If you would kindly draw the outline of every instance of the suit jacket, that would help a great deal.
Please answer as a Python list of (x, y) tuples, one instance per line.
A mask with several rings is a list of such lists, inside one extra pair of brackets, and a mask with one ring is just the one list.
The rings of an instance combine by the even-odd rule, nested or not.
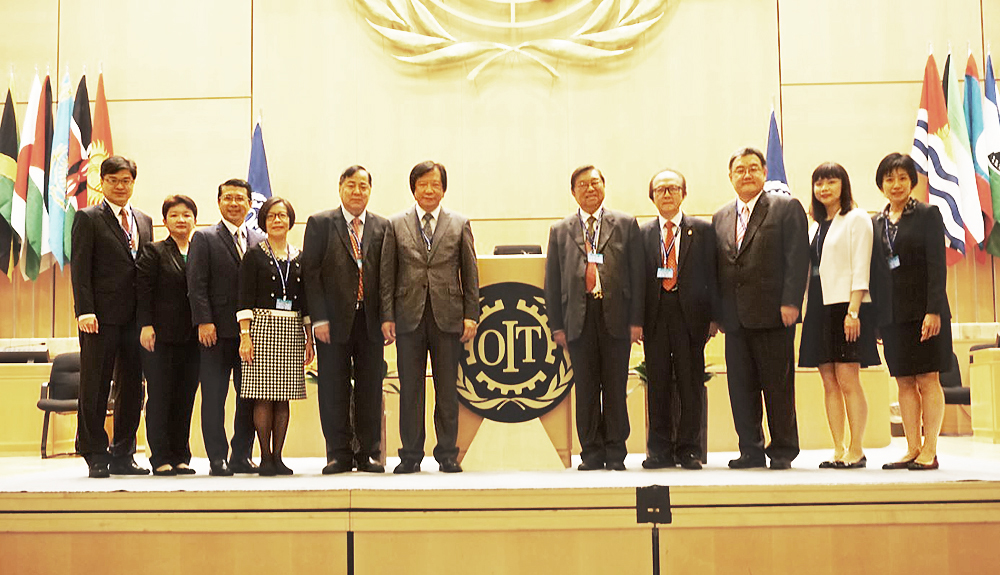
[[(191, 239), (187, 267), (188, 294), (191, 308), (192, 324), (197, 325), (210, 323), (215, 324), (218, 337), (235, 338), (239, 336), (239, 327), (236, 318), (238, 307), (238, 289), (240, 260), (233, 237), (229, 232), (223, 221), (214, 226), (196, 231)], [(247, 227), (247, 252), (263, 240), (265, 235)]]
[(878, 325), (916, 321), (921, 321), (926, 314), (939, 314), (943, 321), (949, 321), (950, 311), (946, 291), (947, 272), (944, 242), (944, 223), (938, 207), (915, 201), (905, 210), (898, 223), (898, 230), (895, 242), (895, 252), (900, 261), (900, 266), (893, 270), (889, 269), (888, 259), (890, 255), (885, 235), (886, 220), (884, 212), (873, 216), (874, 240), (871, 261), (871, 294), (878, 311)]
[[(312, 322), (328, 321), (331, 325), (331, 342), (346, 343), (350, 335), (356, 310), (359, 270), (354, 258), (352, 242), (342, 207), (315, 214), (308, 219), (301, 258), (305, 281), (305, 286)], [(372, 342), (382, 343), (379, 283), (382, 246), (389, 221), (369, 211), (366, 216), (361, 239), (363, 284), (368, 336)]]
[(464, 330), (463, 319), (478, 321), (480, 316), (478, 266), (471, 225), (467, 217), (441, 208), (429, 252), (422, 237), (415, 205), (407, 210), (390, 218), (382, 245), (380, 294), (382, 322), (395, 321), (397, 333), (407, 333), (415, 329), (423, 315), (425, 304), (429, 296), (437, 325), (443, 332), (460, 333)]
[[(677, 290), (684, 322), (694, 343), (701, 343), (707, 340), (711, 321), (715, 318), (718, 304), (718, 294), (716, 260), (716, 237), (710, 223), (683, 213), (680, 228), (680, 246), (677, 275)], [(656, 320), (659, 297), (663, 280), (657, 277), (657, 270), (662, 264), (661, 231), (658, 217), (644, 224), (640, 229), (645, 256), (644, 262), (645, 304), (644, 335), (654, 334), (658, 328)]]
[[(136, 306), (136, 264), (118, 218), (106, 201), (77, 211), (72, 228), (71, 272), (76, 315), (96, 314), (99, 322), (111, 325), (125, 325), (135, 320)], [(139, 251), (152, 240), (152, 221), (150, 217), (133, 207), (132, 211), (137, 225)]]
[(176, 343), (187, 343), (196, 337), (196, 330), (192, 325), (190, 308), (187, 293), (186, 263), (173, 238), (169, 237), (163, 241), (147, 243), (139, 256), (137, 264), (137, 284), (138, 302), (136, 315), (139, 327), (153, 326), (157, 342)]
[(738, 249), (735, 240), (737, 201), (730, 202), (714, 214), (712, 221), (716, 232), (721, 303), (721, 319), (726, 330), (779, 328), (783, 326), (780, 311), (781, 306), (792, 306), (801, 309), (809, 271), (809, 250), (806, 215), (799, 201), (791, 196), (762, 191), (752, 212), (742, 244)]
[[(866, 212), (859, 208), (854, 208), (845, 215), (838, 213), (831, 222), (823, 243), (822, 256), (820, 262), (820, 279), (822, 286), (824, 305), (849, 302), (852, 291), (858, 290), (869, 291), (870, 265), (872, 249), (872, 222)], [(814, 239), (820, 227), (814, 222), (810, 229), (810, 242)], [(862, 300), (870, 303), (872, 297), (867, 292)]]
[[(622, 212), (605, 209), (600, 224), (597, 251), (604, 255), (604, 263), (598, 266), (603, 295), (602, 306), (606, 328), (613, 337), (626, 338), (630, 336), (629, 326), (643, 326), (644, 287), (643, 276), (643, 250), (635, 218)], [(587, 261), (587, 252), (578, 211), (551, 226), (547, 250), (544, 289), (549, 326), (552, 331), (564, 330), (568, 341), (574, 340), (581, 335), (586, 309), (586, 294), (585, 277)]]

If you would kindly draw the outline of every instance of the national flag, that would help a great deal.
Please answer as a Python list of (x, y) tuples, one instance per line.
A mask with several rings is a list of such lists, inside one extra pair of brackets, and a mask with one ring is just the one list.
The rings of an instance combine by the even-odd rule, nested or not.
[(99, 203), (103, 200), (103, 194), (101, 186), (100, 168), (102, 162), (113, 154), (113, 147), (108, 110), (103, 81), (103, 74), (100, 74), (94, 112), (93, 125), (90, 144), (87, 150), (89, 159), (87, 175), (88, 185), (88, 198), (87, 205), (93, 205)]
[[(998, 104), (997, 86), (994, 75), (991, 57), (988, 54), (986, 63), (983, 108), (983, 131), (985, 143), (983, 152), (987, 157), (986, 165), (989, 177), (994, 222), (1000, 221), (1000, 110)], [(995, 225), (989, 237), (986, 247), (987, 251), (996, 256), (1000, 256), (1000, 226)], [(977, 156), (981, 155), (977, 148)]]
[(0, 272), (7, 276), (9, 280), (13, 278), (13, 271), (18, 262), (20, 252), (21, 238), (14, 233), (11, 211), (17, 174), (18, 140), (16, 117), (11, 89), (9, 87), (0, 124)]
[[(36, 73), (29, 95), (28, 104), (21, 130), (21, 140), (18, 154), (16, 178), (12, 201), (11, 222), (14, 232), (23, 241), (18, 259), (23, 276), (24, 271), (23, 262), (27, 241), (25, 226), (25, 221), (29, 191), (29, 173), (36, 134), (36, 126), (41, 106), (40, 102), (42, 98), (42, 85)], [(44, 146), (43, 141), (40, 145)]]
[(775, 112), (772, 108), (771, 114), (766, 152), (767, 175), (767, 179), (764, 185), (764, 190), (767, 191), (790, 194), (790, 189), (788, 187), (783, 158), (783, 151), (776, 120)]
[(72, 239), (71, 230), (76, 211), (88, 205), (87, 181), (88, 151), (91, 141), (92, 126), (86, 78), (84, 74), (78, 85), (70, 123), (68, 154), (68, 166), (66, 182), (66, 215), (63, 235), (64, 239), (63, 253), (66, 261), (70, 261), (71, 255)]
[(61, 267), (68, 262), (63, 251), (65, 239), (64, 234), (67, 212), (66, 198), (68, 167), (68, 153), (71, 115), (74, 104), (70, 79), (68, 70), (60, 83), (58, 103), (53, 134), (48, 175), (48, 198), (47, 202), (49, 221), (49, 244), (54, 261)]
[(945, 242), (949, 249), (948, 258), (949, 265), (958, 261), (965, 253), (965, 233), (962, 214), (959, 208), (960, 196), (957, 167), (947, 152), (945, 141), (950, 135), (947, 108), (941, 81), (933, 55), (929, 55), (926, 65), (911, 154), (919, 173), (927, 178), (927, 197), (918, 198), (938, 207), (943, 217), (945, 230)]
[[(27, 280), (35, 281), (40, 273), (51, 265), (51, 251), (48, 244), (48, 219), (46, 198), (47, 170), (50, 158), (49, 154), (52, 132), (51, 95), (50, 79), (47, 75), (42, 84), (37, 110), (34, 135), (28, 165), (25, 202), (25, 239), (23, 243), (20, 265), (23, 277)], [(20, 183), (21, 158), (19, 157), (18, 183)], [(22, 138), (27, 137), (22, 131)]]
[[(985, 230), (976, 179), (969, 136), (969, 129), (966, 123), (962, 92), (959, 88), (956, 75), (947, 65), (944, 81), (948, 83), (946, 98), (948, 113), (949, 132), (944, 140), (946, 152), (956, 165), (960, 197), (959, 209), (961, 210), (964, 226), (977, 245), (985, 241)], [(950, 65), (951, 54), (947, 58)]]
[(248, 182), (253, 190), (251, 209), (247, 216), (246, 222), (254, 229), (260, 229), (257, 225), (257, 214), (264, 201), (272, 196), (261, 125), (259, 119), (252, 135), (251, 149), (248, 176)]

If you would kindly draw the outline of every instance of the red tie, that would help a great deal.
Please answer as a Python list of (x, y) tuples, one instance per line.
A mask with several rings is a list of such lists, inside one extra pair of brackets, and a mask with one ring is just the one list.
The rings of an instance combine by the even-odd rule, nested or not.
[(670, 291), (675, 288), (677, 281), (677, 265), (676, 250), (672, 249), (674, 239), (673, 222), (667, 222), (664, 226), (664, 249), (669, 250), (669, 253), (664, 260), (663, 264), (665, 268), (672, 271), (671, 275), (662, 279), (662, 283), (663, 289)]
[[(361, 247), (359, 243), (362, 228), (360, 219), (356, 216), (352, 222), (352, 227), (355, 234), (350, 234), (353, 254), (356, 262), (361, 261), (362, 257)], [(357, 301), (363, 301), (364, 297), (363, 278), (363, 270), (361, 266), (358, 266), (358, 288)]]
[(585, 287), (587, 293), (593, 293), (596, 287), (597, 281), (597, 264), (589, 260), (589, 254), (594, 252), (594, 248), (590, 243), (589, 238), (594, 236), (594, 227), (597, 219), (591, 216), (587, 219), (588, 227), (588, 238), (585, 238), (585, 245), (588, 256), (588, 261), (585, 273)]
[(124, 207), (120, 212), (120, 218), (121, 224), (126, 235), (126, 238), (129, 244), (129, 249), (135, 249), (135, 241), (132, 235), (130, 228), (130, 224), (128, 214)]

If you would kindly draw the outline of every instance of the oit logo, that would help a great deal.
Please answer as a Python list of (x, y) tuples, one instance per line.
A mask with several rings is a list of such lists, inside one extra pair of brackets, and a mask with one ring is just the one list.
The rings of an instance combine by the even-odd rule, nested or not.
[(564, 353), (552, 340), (541, 289), (527, 284), (506, 282), (483, 287), (480, 291), (482, 312), (477, 336), (466, 345), (461, 363), (458, 384), (459, 398), (469, 409), (491, 420), (513, 423), (529, 421), (552, 409), (569, 393), (574, 376)]

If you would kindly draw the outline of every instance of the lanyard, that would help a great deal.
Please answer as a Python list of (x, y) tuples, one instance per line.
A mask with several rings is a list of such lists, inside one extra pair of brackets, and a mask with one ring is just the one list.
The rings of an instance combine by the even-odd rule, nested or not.
[[(661, 232), (661, 251), (663, 259), (663, 265), (666, 266), (669, 256), (673, 249), (677, 241), (677, 233), (675, 233), (672, 242), (668, 248)], [(679, 226), (674, 226), (677, 227), (679, 230)]]
[(348, 223), (348, 230), (350, 235), (356, 243), (358, 249), (359, 257), (361, 254), (361, 239), (357, 234), (354, 229), (353, 223)]
[[(431, 249), (431, 238), (427, 236), (424, 230), (423, 223), (419, 215), (415, 214), (415, 216), (417, 219), (418, 228), (423, 239), (426, 245), (426, 248), (429, 252)], [(425, 212), (428, 214), (431, 212)]]
[(587, 226), (581, 216), (580, 221), (582, 230), (585, 240), (590, 244), (590, 251), (596, 253), (596, 240), (599, 233), (600, 223), (603, 216), (604, 208), (602, 207), (596, 218), (593, 235), (588, 234)]
[[(884, 230), (886, 241), (890, 249), (890, 254), (895, 254), (895, 250), (894, 245), (896, 233), (890, 234), (889, 227), (890, 229), (891, 222), (888, 216), (886, 216), (885, 221)], [(897, 229), (898, 232), (898, 226)]]
[(283, 273), (273, 249), (270, 245), (268, 240), (264, 240), (267, 244), (269, 252), (277, 270), (282, 286), (282, 297), (287, 298), (287, 283), (290, 273), (290, 263), (292, 258), (290, 256), (290, 251), (286, 246), (287, 256), (285, 269)]

